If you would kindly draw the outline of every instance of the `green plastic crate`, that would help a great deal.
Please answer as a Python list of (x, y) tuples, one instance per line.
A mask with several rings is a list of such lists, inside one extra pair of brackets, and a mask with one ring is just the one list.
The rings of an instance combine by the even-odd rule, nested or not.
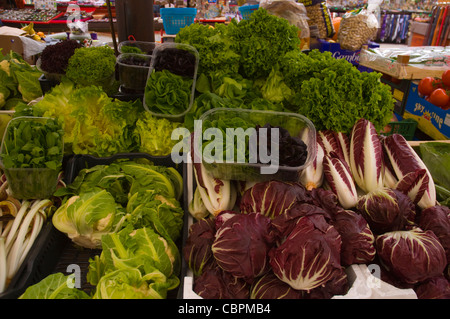
[(418, 123), (415, 120), (411, 119), (406, 119), (399, 121), (395, 122), (391, 122), (388, 124), (391, 128), (390, 132), (386, 133), (383, 134), (387, 136), (390, 135), (395, 134), (395, 133), (403, 135), (406, 140), (413, 140), (417, 126)]

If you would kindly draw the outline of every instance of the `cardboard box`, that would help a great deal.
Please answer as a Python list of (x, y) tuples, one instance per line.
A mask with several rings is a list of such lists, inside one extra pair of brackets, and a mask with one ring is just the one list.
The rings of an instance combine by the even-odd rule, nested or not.
[(444, 110), (436, 106), (419, 96), (417, 83), (411, 82), (405, 110), (403, 117), (405, 118), (410, 118), (416, 120), (418, 124), (417, 128), (427, 135), (436, 140), (445, 140), (450, 139), (450, 110)]
[[(333, 57), (337, 59), (345, 59), (354, 65), (359, 67), (359, 58), (360, 50), (353, 51), (341, 49), (340, 44), (336, 42), (329, 42), (325, 40), (319, 39), (320, 48), (318, 49), (322, 52), (327, 51), (331, 52)], [(368, 47), (371, 48), (375, 48), (379, 47), (379, 44), (371, 42), (369, 42)]]
[(20, 35), (25, 32), (18, 28), (4, 26), (0, 28), (0, 48), (2, 48), (2, 53), (5, 54), (11, 50), (21, 55), (27, 63), (33, 65), (36, 63), (37, 57), (42, 51), (45, 48), (46, 44), (34, 40)]

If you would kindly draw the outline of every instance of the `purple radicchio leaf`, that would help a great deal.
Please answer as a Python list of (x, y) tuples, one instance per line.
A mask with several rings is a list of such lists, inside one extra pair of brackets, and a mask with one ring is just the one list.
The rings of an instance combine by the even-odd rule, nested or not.
[(269, 252), (271, 266), (273, 271), (278, 278), (295, 289), (309, 291), (323, 285), (333, 278), (336, 269), (341, 269), (340, 258), (341, 239), (339, 234), (333, 226), (327, 223), (324, 217), (320, 213), (300, 218), (295, 227), (283, 243)]
[(447, 259), (447, 263), (450, 263), (450, 208), (445, 206), (437, 205), (436, 206), (430, 207), (421, 211), (418, 225), (421, 229), (433, 231), (433, 233), (437, 236), (445, 251)]
[(400, 191), (406, 195), (412, 200), (414, 204), (417, 204), (420, 200), (428, 187), (429, 180), (429, 176), (427, 174), (425, 169), (420, 169), (415, 171), (408, 173), (398, 182), (395, 188)]
[(215, 223), (213, 217), (199, 220), (191, 225), (189, 229), (189, 234), (187, 238), (185, 246), (183, 248), (183, 256), (189, 267), (193, 272), (195, 277), (200, 276), (207, 265), (213, 261), (211, 246), (215, 237)]
[(248, 299), (250, 295), (250, 286), (246, 281), (241, 278), (238, 278), (227, 272), (222, 269), (214, 263), (214, 265), (205, 270), (201, 275), (194, 280), (193, 291), (198, 295), (204, 299)]
[(399, 180), (403, 179), (406, 174), (418, 171), (422, 169), (426, 170), (428, 177), (428, 186), (418, 204), (423, 209), (437, 205), (436, 204), (436, 192), (434, 182), (431, 174), (425, 164), (401, 134), (393, 134), (383, 139), (383, 146), (398, 179)]
[(429, 279), (425, 281), (420, 283), (414, 287), (418, 299), (450, 299), (450, 284), (448, 280), (442, 275), (440, 275)]
[(351, 210), (339, 210), (334, 216), (334, 220), (332, 223), (341, 236), (342, 243), (341, 254), (341, 265), (348, 266), (354, 264), (363, 264), (371, 262), (375, 257), (376, 252), (374, 244), (375, 242), (375, 238), (367, 222), (363, 216)]
[(341, 160), (337, 154), (333, 152), (329, 154), (324, 156), (324, 173), (326, 180), (332, 191), (337, 197), (339, 202), (343, 208), (348, 209), (353, 207), (357, 204), (358, 196), (356, 189), (350, 170), (348, 166), (345, 162)]
[(271, 271), (270, 271), (257, 280), (252, 286), (250, 297), (252, 299), (303, 299), (304, 292), (300, 290), (296, 290), (294, 289), (286, 283), (282, 281)]
[(240, 201), (240, 209), (242, 213), (259, 213), (272, 218), (282, 214), (291, 207), (298, 201), (310, 201), (310, 197), (308, 192), (300, 183), (288, 182), (273, 180), (258, 183), (244, 193)]
[(381, 260), (384, 267), (399, 280), (406, 283), (414, 284), (442, 274), (447, 264), (445, 252), (436, 235), (431, 231), (424, 231), (417, 227), (410, 230), (388, 232), (378, 236), (376, 239), (376, 245), (377, 253)]
[(366, 219), (373, 233), (380, 234), (388, 231), (401, 230), (408, 226), (413, 225), (415, 221), (415, 206), (408, 196), (397, 190), (388, 188), (381, 188), (360, 197), (356, 206), (356, 210)]
[(368, 120), (361, 118), (355, 124), (351, 133), (350, 148), (350, 167), (355, 182), (361, 189), (367, 193), (383, 186), (383, 177), (382, 173), (383, 155), (381, 143), (374, 125)]
[(271, 219), (259, 213), (251, 213), (249, 214), (236, 214), (224, 222), (217, 231), (212, 248), (213, 255), (218, 265), (225, 271), (231, 273), (234, 277), (242, 278), (250, 283), (257, 277), (262, 275), (269, 270), (268, 253), (273, 244), (273, 239), (269, 236)]

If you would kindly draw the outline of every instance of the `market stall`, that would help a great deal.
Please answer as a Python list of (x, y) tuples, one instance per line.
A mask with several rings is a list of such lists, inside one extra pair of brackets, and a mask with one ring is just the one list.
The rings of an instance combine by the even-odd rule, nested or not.
[[(4, 137), (0, 150), (1, 178), (0, 227), (0, 298), (9, 299), (328, 299), (449, 299), (448, 269), (450, 222), (449, 140), (423, 142), (395, 131), (392, 119), (395, 106), (391, 87), (383, 83), (375, 65), (366, 65), (376, 71), (362, 72), (346, 59), (334, 57), (330, 51), (307, 48), (301, 26), (261, 3), (245, 18), (211, 26), (197, 21), (180, 26), (170, 42), (161, 43), (129, 38), (112, 44), (66, 39), (47, 45), (34, 66), (12, 51), (0, 53), (0, 90), (4, 98)], [(364, 54), (369, 51), (362, 49), (359, 63), (365, 66)], [(297, 3), (286, 1), (303, 11), (308, 11)]]

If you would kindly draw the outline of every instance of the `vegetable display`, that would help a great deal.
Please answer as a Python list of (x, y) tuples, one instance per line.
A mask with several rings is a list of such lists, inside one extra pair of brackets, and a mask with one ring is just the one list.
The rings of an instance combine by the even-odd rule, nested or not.
[[(25, 200), (21, 201), (2, 193), (2, 199), (0, 202), (0, 294), (6, 291), (10, 282), (15, 276), (31, 249), (39, 233), (53, 213), (55, 207), (53, 201), (49, 199), (31, 200), (33, 201)], [(8, 182), (3, 182), (2, 187), (3, 193)]]
[[(284, 19), (269, 14), (265, 9), (261, 8), (252, 13), (251, 18), (223, 25), (217, 25), (213, 28), (199, 24), (192, 24), (181, 29), (175, 38), (176, 43), (189, 44), (197, 49), (200, 56), (194, 105), (185, 118), (185, 127), (192, 128), (192, 119), (198, 119), (202, 113), (212, 108), (220, 106), (246, 108), (258, 109), (287, 110), (301, 114), (310, 119), (318, 130), (331, 130), (337, 132), (349, 133), (358, 119), (364, 118), (373, 123), (378, 132), (388, 124), (392, 115), (394, 103), (390, 87), (380, 82), (381, 74), (376, 72), (360, 72), (349, 62), (344, 59), (335, 59), (330, 52), (320, 52), (316, 49), (306, 54), (300, 50), (299, 29)], [(217, 96), (228, 99), (218, 99)]]
[[(194, 193), (192, 204), (197, 221), (192, 225), (184, 252), (184, 257), (194, 273), (193, 291), (204, 298), (329, 298), (347, 293), (349, 285), (344, 268), (350, 265), (380, 263), (383, 279), (394, 286), (414, 288), (418, 297), (445, 298), (449, 294), (444, 281), (448, 266), (448, 243), (450, 208), (437, 204), (430, 172), (422, 160), (401, 135), (395, 134), (385, 137), (376, 133), (373, 123), (361, 118), (356, 123), (349, 134), (333, 132), (329, 130), (317, 132), (317, 142), (322, 152), (317, 153), (318, 159), (314, 168), (308, 178), (299, 173), (297, 183), (275, 180), (247, 184), (232, 180), (218, 180), (204, 174)], [(245, 214), (268, 216), (269, 232), (260, 229), (256, 236), (249, 226), (240, 232), (230, 230), (227, 224)], [(221, 208), (212, 209), (205, 202), (216, 203), (213, 184), (222, 187), (225, 183), (237, 186), (235, 195), (227, 195)], [(230, 282), (240, 282), (238, 292), (235, 296), (223, 274), (236, 278)], [(262, 243), (269, 243), (269, 248), (247, 250), (243, 248)], [(258, 269), (255, 276), (243, 275), (240, 271), (244, 269)], [(200, 201), (195, 193), (212, 182)], [(220, 290), (220, 294), (208, 294), (205, 287)], [(220, 278), (212, 278), (211, 267), (220, 267), (214, 273)], [(259, 254), (259, 268), (252, 263)], [(219, 246), (223, 256), (213, 253)], [(315, 185), (307, 180), (323, 180)], [(230, 238), (224, 239), (222, 234), (230, 234)], [(194, 176), (201, 172), (194, 169)], [(243, 251), (247, 258), (242, 258)]]
[(110, 98), (100, 87), (92, 86), (77, 88), (70, 80), (64, 79), (39, 101), (32, 106), (22, 105), (16, 109), (14, 117), (23, 116), (39, 116), (56, 118), (62, 123), (64, 131), (64, 151), (66, 155), (77, 154), (89, 154), (100, 157), (110, 156), (119, 153), (143, 151), (155, 156), (169, 155), (173, 145), (178, 141), (171, 141), (172, 130), (180, 125), (164, 119), (153, 117), (145, 111), (140, 100), (132, 101), (123, 101)]
[(0, 50), (0, 109), (13, 109), (21, 102), (29, 102), (42, 96), (42, 90), (39, 82), (39, 78), (42, 73), (34, 66), (29, 65), (20, 55), (12, 51), (4, 55)]
[(101, 87), (108, 92), (115, 92), (114, 76), (116, 59), (113, 49), (107, 46), (99, 46), (97, 47), (83, 47), (75, 49), (73, 55), (69, 58), (66, 70), (66, 76), (78, 86), (83, 86), (96, 85)]
[[(21, 298), (46, 298), (77, 298), (110, 299), (126, 298), (137, 299), (159, 299), (166, 298), (168, 292), (178, 287), (180, 281), (178, 277), (181, 269), (181, 258), (176, 242), (180, 237), (183, 224), (183, 210), (179, 201), (183, 191), (183, 185), (180, 173), (171, 167), (157, 166), (145, 159), (139, 160), (120, 160), (107, 165), (97, 165), (90, 168), (81, 169), (70, 185), (59, 188), (54, 194), (61, 199), (61, 205), (55, 212), (52, 219), (55, 228), (68, 235), (75, 244), (87, 248), (101, 249), (98, 255), (90, 259), (87, 280), (94, 288), (90, 295), (75, 291), (71, 295), (60, 286), (61, 280), (60, 275), (54, 274), (27, 289)], [(40, 295), (44, 288), (50, 295)], [(63, 289), (60, 296), (57, 291)]]
[(48, 73), (59, 74), (65, 74), (68, 64), (69, 59), (71, 58), (77, 48), (81, 48), (82, 46), (78, 41), (74, 40), (65, 40), (55, 44), (46, 46), (42, 52), (40, 58), (40, 66), (41, 70)]

